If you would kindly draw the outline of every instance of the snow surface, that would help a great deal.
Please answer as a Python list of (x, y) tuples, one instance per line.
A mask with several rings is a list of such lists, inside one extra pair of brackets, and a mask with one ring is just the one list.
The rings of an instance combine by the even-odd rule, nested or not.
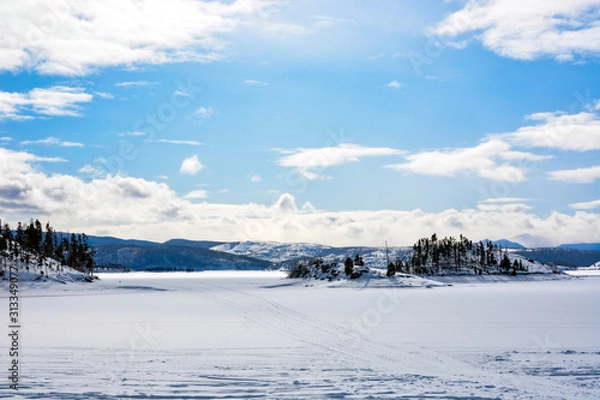
[[(20, 399), (68, 399), (295, 398), (576, 399), (600, 399), (600, 276), (553, 281), (456, 282), (451, 286), (400, 288), (380, 288), (365, 286), (330, 287), (317, 281), (283, 279), (282, 272), (220, 272), (157, 274), (147, 273), (101, 274), (101, 281), (37, 286), (23, 285), (20, 293), (22, 322)], [(6, 282), (1, 284), (0, 309), (8, 310), (8, 288)], [(0, 398), (14, 398), (6, 380), (0, 383)], [(0, 348), (8, 349), (8, 335), (1, 335)]]
[(600, 276), (600, 262), (598, 262), (588, 267), (583, 267), (571, 270), (564, 271), (568, 274), (574, 276)]

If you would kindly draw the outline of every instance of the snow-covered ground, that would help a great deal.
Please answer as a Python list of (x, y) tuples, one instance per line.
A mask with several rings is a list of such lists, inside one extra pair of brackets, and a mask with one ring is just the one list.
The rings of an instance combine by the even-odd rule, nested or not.
[[(467, 282), (454, 281), (452, 286), (398, 288), (361, 286), (332, 287), (312, 281), (282, 279), (282, 272), (249, 272), (101, 274), (101, 282), (42, 285), (24, 282), (20, 288), (22, 325), (20, 398), (38, 399), (253, 398), (376, 398), (525, 399), (600, 399), (600, 276), (547, 281)], [(1, 284), (0, 305), (8, 320), (8, 286)], [(0, 383), (0, 398), (13, 398), (6, 379)], [(0, 351), (5, 354), (9, 345), (7, 335), (1, 335)], [(8, 368), (8, 358), (2, 357), (3, 368)]]

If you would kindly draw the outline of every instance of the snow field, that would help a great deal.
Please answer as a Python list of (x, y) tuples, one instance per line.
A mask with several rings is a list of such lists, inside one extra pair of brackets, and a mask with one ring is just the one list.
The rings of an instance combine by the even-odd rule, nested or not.
[[(600, 277), (553, 281), (465, 282), (443, 287), (377, 288), (362, 284), (349, 287), (336, 287), (282, 279), (279, 272), (248, 272), (239, 273), (149, 274), (103, 274), (101, 282), (25, 287), (21, 290), (21, 307), (23, 320), (21, 398), (175, 399), (184, 398), (355, 398), (588, 399), (600, 396)], [(14, 393), (0, 382), (0, 398), (13, 398)], [(7, 310), (7, 290), (2, 286), (0, 306)], [(8, 338), (2, 338), (0, 345), (6, 349)]]

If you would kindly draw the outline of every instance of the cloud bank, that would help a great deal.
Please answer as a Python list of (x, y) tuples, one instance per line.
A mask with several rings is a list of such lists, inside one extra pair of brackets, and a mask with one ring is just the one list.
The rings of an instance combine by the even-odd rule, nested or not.
[(89, 0), (75, 1), (59, 0), (55, 1), (23, 0), (16, 6), (11, 2), (0, 2), (0, 21), (3, 37), (0, 41), (0, 70), (16, 71), (26, 69), (32, 69), (43, 74), (79, 76), (85, 75), (99, 68), (122, 66), (130, 67), (140, 64), (160, 64), (185, 61), (202, 62), (223, 59), (225, 42), (218, 37), (222, 34), (233, 31), (248, 18), (264, 14), (273, 1), (246, 0), (226, 1), (160, 0), (108, 0), (101, 3)]
[(577, 210), (572, 215), (556, 212), (544, 217), (531, 214), (523, 199), (507, 198), (482, 202), (478, 208), (458, 210), (450, 209), (435, 213), (419, 210), (343, 211), (333, 212), (316, 210), (309, 202), (299, 209), (294, 195), (285, 192), (271, 205), (251, 203), (238, 205), (192, 202), (206, 197), (207, 192), (199, 190), (180, 196), (166, 184), (138, 178), (110, 175), (88, 181), (70, 175), (45, 173), (39, 168), (40, 163), (61, 161), (0, 148), (0, 216), (13, 222), (17, 220), (27, 220), (32, 216), (51, 219), (56, 228), (93, 234), (156, 240), (166, 240), (173, 237), (186, 237), (192, 239), (237, 240), (272, 240), (290, 242), (315, 242), (333, 245), (381, 245), (386, 241), (395, 245), (411, 245), (416, 238), (436, 232), (440, 235), (455, 235), (462, 233), (474, 239), (491, 238), (511, 238), (525, 233), (542, 236), (552, 235), (550, 244), (600, 240), (600, 215), (582, 210), (594, 206), (573, 206)]

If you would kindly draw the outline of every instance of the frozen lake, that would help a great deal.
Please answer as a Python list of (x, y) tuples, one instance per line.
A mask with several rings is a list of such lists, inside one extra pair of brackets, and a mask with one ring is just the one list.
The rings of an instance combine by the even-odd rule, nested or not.
[[(101, 282), (45, 287), (22, 286), (21, 291), (22, 339), (20, 398), (102, 399), (259, 398), (334, 398), (557, 399), (600, 399), (600, 275), (556, 281), (481, 283), (458, 283), (447, 287), (425, 288), (330, 288), (319, 285), (292, 284), (277, 272), (216, 272), (185, 274), (103, 274)], [(7, 380), (0, 385), (0, 398), (14, 397)], [(3, 286), (0, 305), (8, 315), (7, 285)], [(3, 354), (9, 348), (7, 335), (2, 336)]]

